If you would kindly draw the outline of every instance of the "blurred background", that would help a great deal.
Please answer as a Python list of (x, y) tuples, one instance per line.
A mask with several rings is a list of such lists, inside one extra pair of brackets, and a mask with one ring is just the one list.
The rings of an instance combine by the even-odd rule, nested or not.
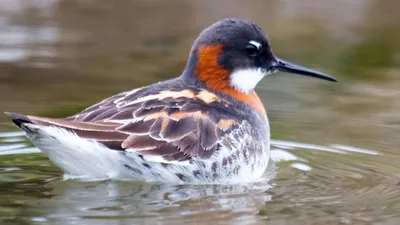
[(279, 73), (263, 80), (257, 90), (268, 111), (274, 141), (271, 153), (272, 161), (268, 181), (250, 188), (246, 186), (207, 187), (173, 186), (154, 184), (109, 182), (87, 183), (76, 181), (63, 181), (61, 171), (29, 144), (11, 123), (7, 116), (0, 113), (0, 224), (174, 224), (178, 223), (263, 224), (398, 224), (400, 220), (400, 155), (399, 150), (400, 112), (400, 2), (396, 0), (360, 0), (356, 1), (284, 0), (193, 0), (0, 0), (0, 111), (14, 111), (27, 114), (60, 117), (70, 115), (113, 94), (178, 76), (184, 68), (191, 44), (202, 29), (224, 17), (238, 17), (253, 20), (269, 35), (274, 53), (280, 58), (330, 74), (338, 78), (339, 83), (335, 84), (305, 77)]

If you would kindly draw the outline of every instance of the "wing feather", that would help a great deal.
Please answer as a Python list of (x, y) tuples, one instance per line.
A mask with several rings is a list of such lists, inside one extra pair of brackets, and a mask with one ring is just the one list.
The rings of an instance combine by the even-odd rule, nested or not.
[[(63, 127), (74, 132), (83, 138), (97, 141), (112, 149), (137, 152), (139, 154), (153, 156), (160, 156), (166, 161), (185, 161), (192, 157), (209, 158), (218, 150), (221, 138), (238, 127), (240, 119), (239, 113), (228, 103), (224, 102), (214, 94), (205, 90), (189, 88), (184, 90), (162, 90), (158, 92), (151, 92), (144, 90), (133, 91), (119, 94), (103, 101), (71, 117), (62, 119), (54, 119), (28, 116), (33, 123)], [(225, 116), (220, 116), (222, 112)]]

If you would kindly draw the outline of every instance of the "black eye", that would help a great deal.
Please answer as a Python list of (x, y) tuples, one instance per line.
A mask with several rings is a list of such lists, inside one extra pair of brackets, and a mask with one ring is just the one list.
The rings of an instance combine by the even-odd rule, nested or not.
[(247, 53), (250, 56), (254, 56), (258, 55), (259, 51), (257, 47), (256, 46), (252, 44), (248, 44), (245, 48), (246, 55)]

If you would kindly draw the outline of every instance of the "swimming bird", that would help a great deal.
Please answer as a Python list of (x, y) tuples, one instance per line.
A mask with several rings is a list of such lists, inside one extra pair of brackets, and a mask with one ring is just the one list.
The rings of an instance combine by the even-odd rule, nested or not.
[(49, 118), (6, 112), (12, 117), (15, 124), (26, 132), (28, 138), (53, 162), (71, 176), (85, 179), (130, 179), (157, 182), (188, 183), (240, 183), (256, 181), (262, 176), (268, 164), (270, 139), (269, 123), (266, 112), (262, 103), (254, 90), (260, 80), (268, 75), (278, 71), (314, 77), (330, 81), (337, 81), (331, 76), (287, 62), (276, 57), (271, 50), (268, 38), (261, 28), (251, 21), (244, 19), (228, 18), (219, 21), (202, 31), (192, 46), (186, 67), (179, 77), (114, 95), (76, 114), (66, 118)]

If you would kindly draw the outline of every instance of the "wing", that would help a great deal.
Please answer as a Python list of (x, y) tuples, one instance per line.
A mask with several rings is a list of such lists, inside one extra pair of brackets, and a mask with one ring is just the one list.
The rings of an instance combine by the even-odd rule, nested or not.
[(218, 150), (220, 139), (238, 127), (241, 117), (237, 110), (233, 109), (230, 103), (224, 101), (214, 94), (206, 90), (191, 89), (177, 90), (163, 90), (150, 92), (137, 89), (130, 92), (121, 93), (103, 101), (71, 117), (64, 119), (53, 119), (34, 117), (29, 117), (32, 122), (55, 125), (74, 131), (80, 137), (96, 141), (105, 145), (112, 149), (126, 151), (135, 151), (142, 155), (151, 155), (160, 156), (167, 161), (183, 161), (195, 157), (205, 159), (210, 158), (212, 154)]

